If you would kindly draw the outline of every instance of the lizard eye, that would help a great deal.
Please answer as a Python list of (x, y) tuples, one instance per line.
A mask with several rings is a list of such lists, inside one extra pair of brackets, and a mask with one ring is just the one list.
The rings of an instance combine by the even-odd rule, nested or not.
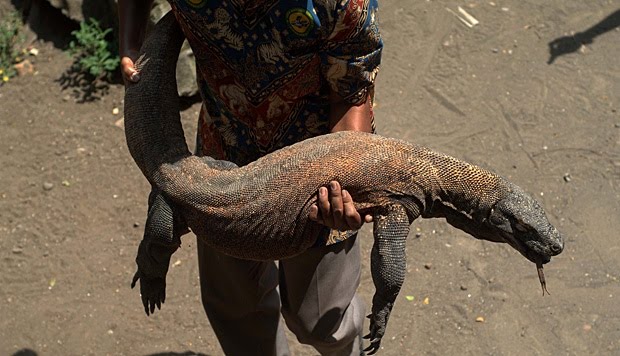
[(496, 226), (502, 225), (504, 222), (502, 218), (499, 214), (496, 214), (496, 212), (495, 208), (492, 208), (488, 218), (491, 223)]

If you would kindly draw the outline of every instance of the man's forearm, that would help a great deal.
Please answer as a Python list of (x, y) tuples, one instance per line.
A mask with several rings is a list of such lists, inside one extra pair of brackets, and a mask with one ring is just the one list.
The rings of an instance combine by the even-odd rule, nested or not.
[(120, 51), (121, 57), (132, 51), (138, 51), (144, 39), (147, 24), (153, 0), (119, 0), (118, 4), (119, 14), (119, 33)]
[(369, 96), (364, 102), (358, 105), (349, 104), (336, 94), (332, 93), (330, 96), (330, 124), (331, 132), (344, 131), (357, 131), (372, 132), (372, 118), (373, 114), (371, 104), (372, 101)]

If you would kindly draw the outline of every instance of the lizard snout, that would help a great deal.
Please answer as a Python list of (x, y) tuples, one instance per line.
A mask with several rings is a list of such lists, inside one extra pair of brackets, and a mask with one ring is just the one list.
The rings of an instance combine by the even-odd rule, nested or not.
[(546, 245), (546, 249), (551, 257), (559, 254), (563, 251), (564, 247), (564, 240), (562, 236), (558, 230), (550, 224), (545, 235), (548, 237), (545, 240), (547, 241)]
[(564, 247), (564, 243), (562, 239), (561, 238), (557, 241), (556, 241), (550, 245), (550, 251), (551, 251), (553, 255), (557, 255), (561, 253), (562, 252)]

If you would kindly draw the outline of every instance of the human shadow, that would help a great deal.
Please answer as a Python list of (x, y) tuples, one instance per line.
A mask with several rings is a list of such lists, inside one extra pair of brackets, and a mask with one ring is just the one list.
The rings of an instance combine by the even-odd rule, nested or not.
[(578, 51), (582, 45), (593, 43), (594, 38), (615, 28), (620, 26), (620, 10), (618, 10), (585, 31), (576, 33), (570, 36), (562, 36), (548, 43), (550, 56), (546, 64), (551, 64), (560, 56)]
[(33, 350), (28, 348), (24, 348), (12, 354), (12, 356), (37, 356), (38, 354), (34, 351)]
[[(204, 353), (189, 351), (184, 352), (170, 352), (154, 353), (146, 356), (210, 356)], [(24, 348), (12, 354), (11, 356), (39, 356), (36, 352), (28, 348)]]
[(208, 355), (203, 353), (199, 353), (190, 351), (185, 351), (187, 352), (167, 352), (157, 353), (146, 355), (149, 356), (210, 356)]

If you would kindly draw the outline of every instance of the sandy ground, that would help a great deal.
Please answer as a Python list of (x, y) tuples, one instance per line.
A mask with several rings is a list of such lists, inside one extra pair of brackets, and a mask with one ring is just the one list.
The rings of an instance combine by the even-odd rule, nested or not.
[[(550, 295), (542, 297), (534, 266), (507, 246), (474, 240), (440, 220), (416, 221), (408, 243), (408, 276), (390, 321), (380, 355), (620, 355), (620, 77), (619, 1), (406, 1), (383, 1), (380, 17), (385, 46), (383, 66), (377, 83), (376, 114), (380, 133), (420, 143), (492, 169), (520, 185), (540, 200), (552, 221), (565, 236), (566, 250), (545, 267)], [(123, 87), (113, 85), (108, 95), (94, 102), (76, 103), (71, 89), (62, 89), (58, 80), (70, 64), (70, 58), (50, 42), (37, 42), (40, 53), (35, 59), (37, 74), (14, 79), (0, 88), (0, 355), (159, 355), (222, 354), (200, 304), (194, 238), (185, 236), (183, 249), (175, 255), (168, 281), (168, 298), (163, 310), (148, 319), (143, 313), (137, 291), (128, 288), (135, 266), (133, 261), (144, 223), (148, 185), (127, 153), (123, 130), (114, 124), (123, 116), (111, 113), (116, 106), (122, 111)], [(446, 7), (456, 12), (459, 5), (481, 22), (473, 28), (463, 25)], [(366, 263), (360, 293), (369, 304), (373, 289)], [(188, 132), (192, 131), (198, 108), (195, 104), (182, 113)], [(317, 353), (290, 338), (294, 355), (311, 355)], [(363, 230), (364, 261), (372, 243), (369, 226)], [(560, 55), (551, 63), (548, 43), (557, 39)], [(11, 7), (9, 0), (0, 0), (0, 12)]]

